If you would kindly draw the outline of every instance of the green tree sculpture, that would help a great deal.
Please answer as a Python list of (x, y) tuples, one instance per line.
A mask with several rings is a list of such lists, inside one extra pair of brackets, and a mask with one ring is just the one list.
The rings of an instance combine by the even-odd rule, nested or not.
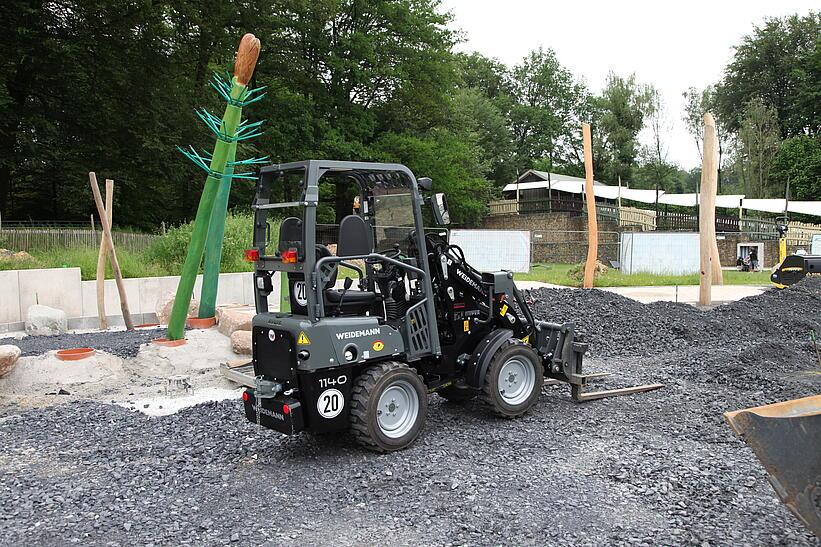
[[(236, 58), (233, 78), (229, 79), (215, 75), (211, 83), (227, 104), (222, 120), (204, 109), (197, 111), (198, 116), (214, 134), (217, 139), (212, 154), (197, 151), (192, 147), (179, 150), (208, 174), (196, 214), (191, 238), (169, 321), (167, 335), (171, 341), (183, 338), (187, 314), (198, 271), (203, 257), (210, 228), (213, 224), (210, 249), (221, 248), (228, 195), (231, 179), (256, 179), (252, 173), (235, 173), (235, 168), (253, 165), (264, 162), (267, 158), (257, 158), (235, 161), (237, 142), (260, 135), (262, 121), (251, 123), (241, 120), (242, 108), (263, 98), (262, 88), (249, 89), (248, 85), (259, 55), (260, 41), (251, 34), (245, 34), (241, 40)], [(201, 306), (214, 310), (221, 252), (208, 252), (205, 268), (209, 275), (208, 284), (204, 283)]]

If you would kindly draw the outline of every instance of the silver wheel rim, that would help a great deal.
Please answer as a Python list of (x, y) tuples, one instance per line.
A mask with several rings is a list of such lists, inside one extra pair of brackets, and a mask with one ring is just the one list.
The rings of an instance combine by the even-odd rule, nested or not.
[(504, 402), (510, 405), (518, 405), (526, 401), (531, 394), (535, 383), (535, 372), (532, 364), (528, 359), (517, 356), (508, 360), (500, 369), (498, 380), (498, 391)]
[(381, 431), (385, 436), (393, 439), (400, 438), (405, 435), (413, 428), (419, 413), (419, 400), (417, 392), (407, 380), (397, 380), (389, 385), (383, 392), (379, 399), (377, 407), (377, 422)]

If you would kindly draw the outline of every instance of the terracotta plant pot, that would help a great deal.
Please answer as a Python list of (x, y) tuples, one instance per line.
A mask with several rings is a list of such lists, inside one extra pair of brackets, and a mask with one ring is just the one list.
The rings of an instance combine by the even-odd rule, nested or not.
[(56, 354), (57, 358), (62, 361), (74, 361), (87, 358), (95, 354), (95, 350), (92, 348), (85, 347), (87, 348), (77, 348), (58, 350)]
[(200, 318), (194, 318), (192, 317), (187, 319), (187, 324), (190, 328), (195, 329), (207, 329), (213, 327), (216, 323), (216, 317)]
[(153, 344), (169, 347), (177, 347), (183, 345), (187, 343), (187, 339), (171, 340), (164, 338), (157, 338), (152, 340)]

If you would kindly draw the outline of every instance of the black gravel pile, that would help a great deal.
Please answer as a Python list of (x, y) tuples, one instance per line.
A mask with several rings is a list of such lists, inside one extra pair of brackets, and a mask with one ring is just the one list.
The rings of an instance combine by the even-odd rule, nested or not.
[(658, 302), (647, 305), (607, 291), (592, 290), (541, 289), (531, 292), (536, 301), (533, 307), (535, 317), (554, 322), (573, 321), (590, 343), (590, 354), (598, 356), (645, 356), (674, 351), (742, 344), (770, 343), (777, 340), (809, 342), (810, 329), (821, 334), (821, 278), (814, 277), (785, 290), (769, 290), (762, 294), (703, 311), (686, 304), (667, 302)]
[(78, 334), (68, 333), (55, 336), (26, 336), (19, 340), (12, 337), (0, 338), (0, 344), (12, 344), (20, 348), (23, 356), (30, 356), (39, 355), (54, 350), (84, 347), (89, 347), (125, 358), (135, 357), (141, 345), (149, 343), (152, 339), (165, 336), (165, 329), (158, 328), (154, 329), (140, 329), (132, 331), (119, 331), (97, 332)]
[(600, 367), (618, 374), (602, 381), (602, 388), (660, 381), (666, 384), (665, 390), (580, 404), (572, 403), (566, 386), (547, 387), (534, 409), (519, 420), (497, 419), (475, 401), (456, 406), (432, 396), (425, 432), (413, 446), (397, 454), (377, 455), (362, 450), (345, 435), (284, 436), (245, 422), (240, 401), (203, 404), (169, 417), (151, 418), (114, 406), (84, 401), (0, 418), (0, 544), (210, 545), (227, 544), (322, 545), (400, 544), (407, 545), (820, 545), (776, 498), (761, 464), (723, 421), (722, 412), (821, 392), (821, 374), (805, 374), (814, 367), (805, 330), (819, 327), (819, 283), (814, 280), (786, 291), (772, 292), (706, 312), (674, 303), (645, 306), (603, 291), (541, 291), (536, 315), (549, 320), (574, 320), (587, 332), (594, 356), (588, 360), (592, 371)]

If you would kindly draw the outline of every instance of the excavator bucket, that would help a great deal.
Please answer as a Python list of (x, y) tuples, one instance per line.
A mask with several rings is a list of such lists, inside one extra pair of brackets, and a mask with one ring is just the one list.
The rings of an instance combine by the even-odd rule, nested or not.
[(724, 417), (735, 432), (748, 443), (767, 471), (770, 482), (782, 502), (817, 536), (821, 539), (821, 395), (818, 395), (789, 401), (726, 413)]

